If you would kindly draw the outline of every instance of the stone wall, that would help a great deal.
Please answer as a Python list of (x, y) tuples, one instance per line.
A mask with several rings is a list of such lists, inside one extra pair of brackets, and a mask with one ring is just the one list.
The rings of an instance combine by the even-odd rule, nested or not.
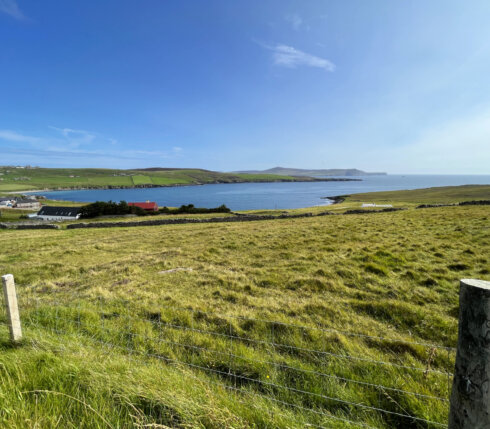
[(386, 208), (379, 210), (374, 210), (356, 209), (348, 210), (342, 214), (345, 214), (343, 215), (358, 214), (369, 214), (376, 213), (393, 212), (397, 211), (406, 210), (405, 208), (397, 208), (389, 207), (391, 208)]
[(115, 222), (104, 222), (78, 223), (67, 225), (67, 229), (103, 228), (122, 227), (154, 226), (161, 225), (184, 224), (198, 223), (197, 224), (209, 223), (242, 222), (302, 218), (318, 216), (337, 215), (362, 214), (380, 213), (406, 210), (402, 208), (386, 208), (381, 210), (349, 210), (343, 213), (335, 213), (328, 211), (322, 212), (315, 215), (311, 213), (294, 214), (292, 215), (285, 214), (276, 216), (272, 215), (256, 215), (240, 214), (240, 216), (211, 218), (162, 219), (143, 221)]
[(473, 200), (475, 201), (470, 201), (460, 202), (459, 204), (460, 206), (471, 205), (490, 205), (490, 200)]
[(94, 228), (128, 227), (149, 226), (199, 223), (197, 224), (208, 223), (241, 222), (259, 221), (264, 220), (284, 219), (301, 218), (314, 216), (312, 213), (303, 213), (305, 214), (289, 215), (282, 215), (276, 216), (268, 215), (264, 216), (254, 215), (249, 215), (233, 217), (206, 218), (166, 219), (160, 219), (144, 221), (114, 222), (103, 222), (79, 223), (67, 225), (67, 229)]
[(20, 230), (39, 229), (60, 229), (60, 225), (50, 224), (42, 224), (38, 223), (34, 224), (34, 223), (30, 224), (24, 223), (0, 223), (0, 229), (16, 229)]
[(30, 229), (60, 229), (60, 225), (50, 224), (20, 224), (16, 225), (15, 229), (29, 230)]
[(457, 206), (478, 205), (490, 205), (490, 200), (474, 200), (470, 201), (466, 201), (457, 203), (449, 204), (422, 204), (416, 207), (417, 209), (428, 208), (446, 207), (453, 206)]

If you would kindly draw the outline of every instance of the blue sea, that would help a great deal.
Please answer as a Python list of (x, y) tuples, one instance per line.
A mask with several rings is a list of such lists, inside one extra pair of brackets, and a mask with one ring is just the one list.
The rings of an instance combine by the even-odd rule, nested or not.
[(366, 192), (413, 189), (444, 186), (451, 186), (471, 184), (490, 184), (490, 175), (389, 175), (357, 177), (362, 181), (341, 182), (248, 183), (230, 184), (218, 184), (155, 188), (112, 189), (106, 190), (73, 190), (42, 192), (35, 193), (51, 199), (86, 202), (103, 201), (119, 201), (124, 200), (128, 202), (155, 201), (160, 206), (168, 206), (173, 207), (185, 204), (193, 204), (197, 207), (214, 207), (224, 204), (233, 210), (272, 209), (289, 209), (331, 204), (331, 201), (324, 197)]

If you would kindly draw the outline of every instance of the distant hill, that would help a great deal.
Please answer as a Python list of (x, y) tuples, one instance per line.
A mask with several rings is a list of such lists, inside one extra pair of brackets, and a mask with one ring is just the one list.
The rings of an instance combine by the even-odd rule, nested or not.
[(260, 171), (259, 170), (241, 171), (236, 173), (249, 174), (270, 174), (277, 175), (300, 176), (318, 177), (319, 176), (360, 176), (383, 175), (388, 175), (384, 172), (367, 172), (357, 169), (302, 169), (278, 167)]

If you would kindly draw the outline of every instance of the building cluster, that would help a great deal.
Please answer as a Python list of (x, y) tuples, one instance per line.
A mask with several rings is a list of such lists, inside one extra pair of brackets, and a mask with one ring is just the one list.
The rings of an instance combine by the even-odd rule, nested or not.
[(41, 208), (41, 203), (33, 196), (24, 197), (20, 198), (16, 197), (0, 197), (0, 208), (10, 208), (30, 210), (37, 210)]
[[(33, 196), (22, 198), (0, 197), (0, 208), (6, 208), (32, 210), (40, 210), (36, 213), (28, 214), (29, 219), (35, 219), (39, 220), (52, 221), (75, 220), (80, 218), (80, 207), (74, 207), (52, 206), (43, 205)], [(131, 202), (127, 205), (139, 207), (147, 211), (158, 211), (158, 205), (154, 202), (147, 201), (142, 203), (136, 202)]]

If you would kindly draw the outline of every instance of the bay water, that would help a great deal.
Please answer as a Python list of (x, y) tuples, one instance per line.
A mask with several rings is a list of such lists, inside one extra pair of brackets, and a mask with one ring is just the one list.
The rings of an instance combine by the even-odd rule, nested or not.
[(490, 184), (490, 175), (387, 175), (385, 176), (369, 176), (357, 177), (360, 181), (316, 182), (241, 183), (233, 184), (219, 184), (150, 188), (106, 189), (90, 190), (69, 190), (38, 192), (36, 194), (43, 195), (50, 199), (85, 202), (104, 201), (112, 200), (118, 202), (122, 200), (129, 202), (156, 201), (159, 206), (177, 207), (183, 204), (193, 204), (197, 207), (215, 207), (224, 204), (233, 210), (282, 209), (289, 209), (332, 204), (326, 197), (357, 193), (396, 190), (403, 190), (445, 186), (452, 186), (472, 184)]

